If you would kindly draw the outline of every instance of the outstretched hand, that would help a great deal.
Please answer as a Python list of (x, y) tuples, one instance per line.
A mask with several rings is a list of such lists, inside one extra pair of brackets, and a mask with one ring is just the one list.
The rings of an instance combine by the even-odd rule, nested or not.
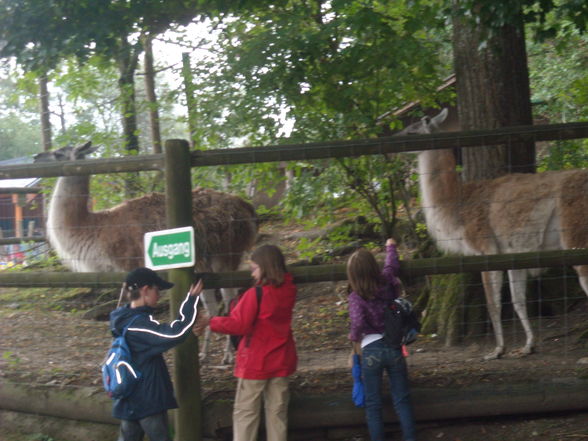
[(203, 284), (202, 279), (199, 279), (197, 282), (193, 283), (190, 287), (189, 294), (190, 296), (194, 296), (198, 295), (202, 292), (203, 288)]
[(198, 313), (195, 324), (192, 330), (195, 335), (197, 336), (201, 336), (204, 332), (210, 321), (210, 317), (209, 316), (206, 312), (203, 311)]

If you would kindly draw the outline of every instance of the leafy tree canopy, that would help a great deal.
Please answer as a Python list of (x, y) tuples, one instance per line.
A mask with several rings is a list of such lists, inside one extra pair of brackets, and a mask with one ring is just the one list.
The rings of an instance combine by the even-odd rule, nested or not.
[(581, 0), (454, 0), (452, 5), (454, 12), (485, 26), (489, 35), (508, 24), (518, 24), (522, 18), (524, 23), (529, 25), (535, 37), (539, 40), (555, 37), (564, 23), (570, 23), (581, 32), (585, 32), (588, 24), (588, 2)]
[(419, 99), (430, 102), (442, 76), (449, 72), (448, 64), (440, 63), (437, 55), (445, 34), (441, 28), (437, 10), (428, 5), (410, 2), (364, 1), (345, 0), (309, 2), (294, 0), (284, 5), (258, 10), (246, 16), (231, 16), (219, 18), (217, 26), (220, 30), (219, 55), (196, 67), (195, 77), (201, 80), (196, 87), (198, 104), (216, 132), (219, 126), (233, 131), (233, 138), (253, 135), (250, 143), (277, 142), (284, 132), (276, 129), (285, 116), (295, 125), (290, 142), (350, 137), (373, 133), (377, 118), (387, 111), (408, 101)]
[[(0, 57), (16, 57), (20, 64), (28, 70), (46, 70), (52, 68), (62, 59), (73, 56), (85, 61), (90, 55), (101, 54), (113, 58), (113, 51), (123, 50), (119, 43), (121, 39), (134, 34), (136, 43), (140, 45), (139, 33), (144, 32), (156, 34), (167, 30), (171, 24), (187, 24), (197, 16), (223, 12), (235, 7), (234, 3), (221, 0), (81, 0), (76, 1), (62, 0), (0, 0)], [(263, 5), (263, 2), (238, 2), (238, 7), (248, 7), (249, 3)]]
[[(228, 15), (216, 19), (212, 25), (220, 33), (215, 53), (195, 67), (198, 132), (196, 142), (198, 146), (230, 146), (238, 143), (251, 145), (306, 142), (329, 139), (344, 139), (374, 136), (381, 131), (382, 115), (411, 101), (418, 100), (430, 106), (440, 95), (436, 90), (444, 77), (450, 73), (450, 57), (443, 58), (449, 38), (437, 9), (432, 3), (346, 0), (309, 2), (293, 0), (288, 3), (254, 11), (245, 16)], [(285, 204), (288, 213), (296, 217), (310, 213), (319, 214), (317, 208), (328, 217), (335, 212), (334, 207), (347, 206), (357, 215), (364, 214), (373, 220), (374, 212), (388, 234), (399, 205), (409, 196), (410, 176), (398, 175), (401, 159), (390, 162), (379, 157), (339, 161), (326, 161), (289, 163), (288, 167), (295, 176)], [(256, 180), (258, 185), (270, 189), (280, 177), (275, 164), (261, 164), (248, 168), (247, 173), (232, 172), (231, 184)], [(208, 171), (195, 170), (199, 177)]]

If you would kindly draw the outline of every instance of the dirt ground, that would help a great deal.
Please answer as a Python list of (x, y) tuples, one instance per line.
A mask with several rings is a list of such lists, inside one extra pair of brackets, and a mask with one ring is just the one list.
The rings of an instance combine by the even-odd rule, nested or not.
[[(110, 339), (107, 322), (84, 319), (82, 313), (90, 296), (81, 292), (60, 301), (50, 300), (58, 294), (45, 289), (34, 307), (27, 307), (12, 296), (0, 294), (0, 319), (2, 330), (0, 345), (0, 380), (59, 385), (100, 386), (99, 366)], [(540, 379), (588, 377), (588, 367), (577, 362), (584, 357), (588, 357), (588, 348), (578, 342), (578, 336), (588, 316), (588, 302), (583, 302), (563, 319), (544, 319), (533, 324), (538, 333), (538, 348), (535, 354), (522, 358), (509, 354), (500, 360), (483, 361), (483, 357), (492, 347), (493, 339), (491, 335), (468, 339), (456, 347), (446, 347), (436, 336), (422, 336), (412, 347), (408, 360), (412, 385), (416, 387), (457, 387), (486, 383), (490, 384), (530, 382)], [(292, 392), (299, 394), (351, 390), (351, 379), (347, 365), (348, 355), (346, 302), (343, 294), (345, 286), (324, 283), (301, 286), (295, 314), (295, 332), (300, 358), (300, 368), (293, 380)], [(471, 440), (531, 440), (544, 441), (588, 439), (588, 411), (562, 415), (545, 415), (419, 424), (419, 439), (460, 441)], [(230, 367), (221, 364), (223, 339), (214, 339), (210, 354), (201, 367), (202, 384), (205, 394), (233, 394), (234, 382)], [(516, 326), (507, 334), (507, 341), (520, 344), (522, 333)], [(32, 435), (3, 434), (0, 429), (0, 440), (30, 440)], [(166, 320), (168, 313), (164, 311), (161, 318)]]
[[(81, 289), (67, 291), (55, 289), (0, 289), (0, 381), (6, 380), (29, 383), (56, 385), (100, 386), (99, 366), (111, 341), (107, 322), (85, 319), (84, 313), (97, 305), (116, 298), (118, 292), (107, 293)], [(411, 346), (408, 361), (412, 387), (466, 387), (470, 385), (525, 383), (563, 378), (588, 378), (588, 364), (580, 364), (579, 360), (588, 361), (588, 347), (585, 336), (588, 325), (588, 301), (584, 300), (575, 304), (565, 316), (532, 319), (537, 338), (537, 349), (534, 354), (520, 359), (513, 350), (499, 360), (484, 361), (483, 357), (493, 349), (494, 339), (490, 331), (478, 336), (465, 338), (457, 347), (446, 347), (441, 339), (434, 335), (423, 335)], [(299, 354), (299, 368), (292, 381), (293, 394), (317, 394), (333, 392), (351, 391), (352, 381), (348, 365), (349, 345), (347, 340), (348, 324), (346, 296), (346, 283), (327, 283), (300, 285), (293, 326)], [(516, 441), (520, 440), (549, 441), (588, 441), (588, 408), (586, 412), (554, 415), (533, 415), (417, 424), (419, 440), (476, 441)], [(223, 338), (215, 338), (206, 360), (200, 365), (203, 393), (232, 397), (235, 384), (231, 367), (222, 364)], [(521, 346), (525, 338), (518, 322), (507, 320), (505, 337), (510, 350)], [(7, 433), (0, 428), (0, 441), (58, 441), (32, 431), (28, 434)], [(281, 233), (281, 244), (290, 263), (297, 258), (289, 252), (297, 232)], [(266, 228), (266, 241), (273, 241), (275, 232)], [(168, 320), (169, 312), (162, 309), (159, 319)], [(400, 439), (400, 435), (394, 432), (392, 439)], [(363, 441), (360, 436), (352, 441)]]

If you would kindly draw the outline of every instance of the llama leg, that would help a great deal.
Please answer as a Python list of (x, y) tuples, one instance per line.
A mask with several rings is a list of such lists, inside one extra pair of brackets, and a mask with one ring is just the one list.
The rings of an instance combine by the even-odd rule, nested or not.
[(496, 347), (494, 351), (484, 357), (485, 360), (490, 360), (499, 358), (504, 352), (504, 341), (503, 330), (501, 322), (501, 311), (502, 307), (501, 302), (501, 291), (503, 279), (503, 272), (499, 271), (494, 271), (490, 272), (482, 272), (482, 278), (487, 304), (488, 311), (494, 332), (496, 341)]
[(534, 348), (534, 338), (533, 331), (530, 324), (527, 311), (526, 295), (527, 281), (527, 270), (509, 270), (508, 272), (512, 303), (515, 310), (523, 326), (526, 336), (526, 342), (521, 351), (521, 355), (528, 355), (532, 353)]
[[(225, 340), (225, 346), (224, 353), (222, 361), (223, 364), (232, 364), (234, 360), (234, 350), (229, 336), (227, 336)], [(225, 309), (228, 310), (228, 306), (231, 300), (237, 295), (238, 289), (236, 288), (221, 288), (221, 293), (223, 301), (225, 305)]]
[[(203, 290), (201, 295), (201, 299), (208, 314), (211, 317), (218, 315), (218, 302), (217, 302), (214, 289), (207, 290)], [(211, 337), (211, 332), (209, 327), (205, 331), (204, 336), (199, 343), (200, 343), (200, 352), (199, 356), (201, 361), (204, 361), (206, 358)]]

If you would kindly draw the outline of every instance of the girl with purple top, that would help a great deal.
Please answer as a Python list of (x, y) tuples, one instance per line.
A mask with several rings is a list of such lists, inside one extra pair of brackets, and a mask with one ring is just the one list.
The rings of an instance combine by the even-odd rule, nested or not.
[(398, 297), (398, 280), (399, 264), (395, 240), (390, 238), (386, 243), (386, 256), (384, 268), (381, 270), (373, 255), (367, 249), (359, 249), (351, 255), (347, 263), (347, 275), (352, 291), (348, 299), (350, 322), (350, 339), (353, 343), (355, 352), (361, 355), (362, 374), (364, 384), (366, 418), (371, 441), (384, 441), (384, 427), (382, 413), (382, 400), (381, 393), (383, 372), (386, 371), (389, 378), (392, 399), (405, 441), (415, 441), (415, 430), (406, 363), (401, 348), (388, 346), (383, 339), (384, 325), (384, 307)]

